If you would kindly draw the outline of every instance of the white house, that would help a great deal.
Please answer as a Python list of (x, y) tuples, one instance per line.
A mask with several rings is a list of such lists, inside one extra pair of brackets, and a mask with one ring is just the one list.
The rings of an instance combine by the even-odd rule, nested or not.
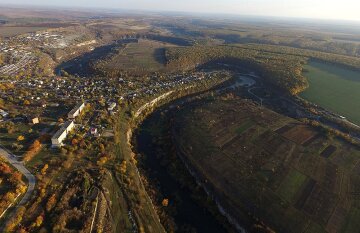
[(115, 102), (111, 102), (113, 103), (109, 104), (108, 111), (113, 111), (117, 104)]
[(66, 121), (68, 122), (64, 123), (62, 127), (55, 133), (51, 139), (53, 148), (54, 147), (61, 147), (62, 145), (63, 140), (65, 139), (67, 135), (74, 127), (74, 122), (72, 121)]
[(97, 128), (93, 127), (92, 127), (90, 131), (91, 135), (96, 135), (97, 133)]
[(0, 115), (5, 118), (6, 117), (8, 116), (8, 113), (2, 109), (0, 109)]
[(81, 113), (85, 106), (85, 103), (80, 103), (76, 105), (68, 114), (68, 118), (70, 119), (74, 119)]

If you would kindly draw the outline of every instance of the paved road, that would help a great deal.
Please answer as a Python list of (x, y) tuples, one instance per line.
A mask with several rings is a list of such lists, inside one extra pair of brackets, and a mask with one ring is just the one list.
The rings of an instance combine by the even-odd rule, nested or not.
[(25, 204), (30, 198), (34, 190), (36, 182), (35, 176), (32, 174), (30, 172), (24, 165), (23, 162), (18, 161), (15, 155), (5, 149), (4, 150), (1, 146), (0, 148), (0, 156), (6, 160), (11, 164), (20, 172), (25, 176), (28, 181), (28, 187), (26, 192), (22, 199), (17, 205), (18, 206)]

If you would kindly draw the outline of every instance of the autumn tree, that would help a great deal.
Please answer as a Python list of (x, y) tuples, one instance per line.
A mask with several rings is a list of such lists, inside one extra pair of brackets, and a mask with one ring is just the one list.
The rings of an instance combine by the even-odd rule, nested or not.
[(10, 232), (14, 231), (15, 227), (19, 226), (19, 225), (23, 218), (24, 214), (26, 210), (26, 208), (22, 206), (20, 206), (15, 213), (8, 221), (5, 227), (5, 232)]
[(0, 165), (0, 172), (3, 174), (7, 174), (11, 173), (12, 170), (10, 166), (7, 164), (3, 162), (1, 162)]
[(48, 164), (45, 164), (43, 168), (41, 170), (41, 174), (44, 175), (45, 175), (48, 168), (49, 167)]
[(48, 200), (46, 204), (46, 211), (48, 211), (48, 212), (55, 206), (56, 202), (56, 195), (54, 194), (52, 194)]
[(30, 146), (28, 151), (25, 154), (23, 160), (26, 162), (30, 161), (40, 150), (41, 148), (41, 144), (39, 140), (35, 140), (31, 146)]
[(38, 227), (40, 227), (42, 225), (43, 221), (43, 216), (41, 215), (39, 215), (36, 219), (34, 223), (33, 222), (33, 226)]
[(8, 122), (6, 122), (4, 126), (4, 127), (8, 134), (11, 134), (15, 132), (16, 128), (14, 123), (10, 121)]
[(169, 200), (165, 198), (165, 199), (162, 200), (162, 206), (167, 207), (169, 203)]
[(120, 172), (123, 174), (125, 174), (127, 170), (127, 164), (126, 160), (123, 160), (119, 167)]
[(11, 182), (16, 184), (17, 183), (23, 182), (22, 181), (22, 174), (18, 171), (15, 172), (11, 174), (13, 175), (10, 176), (10, 180)]

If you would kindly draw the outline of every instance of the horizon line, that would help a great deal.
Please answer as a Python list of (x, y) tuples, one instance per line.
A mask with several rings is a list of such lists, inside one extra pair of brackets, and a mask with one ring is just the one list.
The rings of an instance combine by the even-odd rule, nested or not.
[[(160, 14), (165, 13), (173, 13), (185, 15), (194, 17), (199, 16), (223, 16), (244, 18), (263, 19), (286, 20), (290, 19), (296, 21), (302, 20), (305, 21), (312, 21), (332, 22), (353, 23), (360, 24), (360, 19), (321, 18), (312, 17), (290, 16), (263, 15), (255, 14), (241, 14), (222, 12), (206, 12), (192, 11), (170, 10), (153, 10), (130, 8), (121, 8), (117, 7), (113, 8), (108, 7), (82, 6), (46, 5), (32, 4), (0, 3), (0, 6), (28, 10), (32, 10), (26, 7), (31, 7), (33, 11), (37, 9), (39, 10), (43, 9), (54, 10), (61, 10), (74, 11), (83, 10), (84, 13), (113, 13), (111, 14), (120, 13), (115, 11), (122, 11), (135, 14), (144, 13)], [(103, 12), (105, 11), (114, 11), (112, 12)]]

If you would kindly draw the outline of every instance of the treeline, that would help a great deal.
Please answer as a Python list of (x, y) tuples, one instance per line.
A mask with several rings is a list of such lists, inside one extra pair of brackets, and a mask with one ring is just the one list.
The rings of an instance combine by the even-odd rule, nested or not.
[(287, 55), (291, 55), (304, 57), (321, 60), (322, 61), (331, 63), (341, 65), (354, 70), (360, 70), (360, 58), (352, 57), (348, 56), (329, 53), (322, 52), (306, 49), (302, 49), (285, 46), (272, 45), (258, 44), (239, 44), (234, 46), (245, 49), (257, 50), (260, 52), (268, 52), (282, 54)]
[(167, 36), (160, 35), (154, 34), (149, 34), (145, 36), (145, 38), (158, 41), (163, 42), (169, 43), (181, 46), (191, 46), (193, 43), (189, 40), (181, 37)]
[(21, 173), (17, 171), (12, 167), (0, 158), (0, 184), (2, 188), (2, 190), (0, 196), (0, 214), (3, 214), (6, 209), (15, 202), (18, 196), (26, 191), (26, 186)]
[(360, 55), (360, 45), (356, 42), (356, 38), (340, 38), (328, 36), (318, 35), (312, 35), (310, 36), (305, 34), (301, 36), (297, 33), (285, 33), (279, 30), (275, 33), (269, 33), (265, 31), (259, 33), (255, 31), (245, 32), (235, 32), (232, 30), (226, 30), (222, 33), (221, 30), (206, 31), (205, 34), (214, 38), (223, 40), (226, 44), (241, 43), (252, 43), (272, 45), (289, 46), (297, 48), (307, 49), (330, 53), (352, 56), (359, 57)]
[(255, 70), (269, 82), (274, 85), (286, 91), (290, 94), (296, 94), (302, 91), (308, 87), (307, 79), (302, 74), (302, 68), (306, 61), (305, 57), (291, 55), (289, 54), (284, 55), (284, 54), (271, 53), (253, 49), (243, 48), (235, 46), (194, 46), (192, 47), (170, 48), (166, 49), (167, 66), (171, 69), (182, 69), (189, 70), (209, 62), (216, 60), (220, 61), (223, 59), (237, 59), (239, 63)]

